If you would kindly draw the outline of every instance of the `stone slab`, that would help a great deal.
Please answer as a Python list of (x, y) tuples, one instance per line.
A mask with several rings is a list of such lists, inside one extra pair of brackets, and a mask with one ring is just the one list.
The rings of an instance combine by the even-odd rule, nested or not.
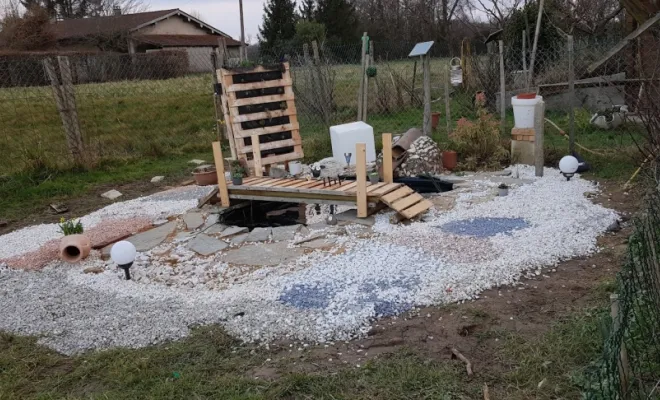
[(211, 214), (206, 217), (205, 223), (201, 229), (203, 231), (217, 224), (219, 220), (219, 215), (215, 214)]
[(218, 237), (223, 238), (235, 235), (242, 233), (246, 233), (248, 232), (248, 228), (244, 227), (232, 226), (222, 231), (222, 233)]
[(113, 200), (117, 198), (122, 196), (122, 193), (114, 189), (113, 189), (101, 194), (101, 197), (107, 198), (108, 199)]
[(346, 224), (358, 224), (368, 226), (373, 226), (375, 223), (375, 219), (372, 215), (365, 218), (357, 218), (357, 209), (349, 209), (349, 210), (336, 214), (335, 217), (338, 222), (343, 225)]
[(158, 183), (164, 180), (164, 176), (155, 176), (151, 179), (151, 183)]
[(272, 228), (272, 241), (279, 241), (290, 240), (294, 239), (295, 235), (302, 229), (302, 225), (298, 224), (297, 225), (283, 226)]
[[(142, 252), (150, 250), (160, 244), (171, 234), (175, 231), (177, 225), (176, 221), (172, 221), (165, 224), (147, 231), (139, 233), (125, 239), (126, 240), (134, 244), (138, 252)], [(112, 244), (111, 244), (103, 248), (102, 253), (104, 255), (109, 255)]]
[(193, 251), (203, 256), (207, 256), (215, 253), (228, 247), (229, 245), (223, 241), (217, 239), (213, 237), (209, 236), (205, 234), (199, 234), (192, 240), (188, 244), (188, 248)]
[(233, 237), (230, 242), (233, 245), (239, 245), (245, 242), (245, 241), (249, 235), (248, 233), (242, 233), (244, 234), (240, 234)]
[(204, 218), (202, 214), (198, 212), (189, 212), (183, 215), (183, 220), (188, 230), (193, 230), (198, 228), (204, 224)]
[(216, 223), (205, 229), (203, 229), (204, 233), (209, 234), (218, 234), (222, 233), (227, 229), (228, 229), (227, 225)]
[(304, 254), (303, 249), (297, 248), (288, 248), (286, 242), (275, 243), (247, 246), (228, 251), (224, 256), (223, 260), (229, 264), (256, 266), (271, 266), (294, 260)]
[(301, 248), (302, 247), (310, 249), (328, 249), (332, 247), (336, 244), (336, 240), (329, 238), (320, 238), (301, 244)]
[(254, 228), (250, 233), (250, 234), (246, 240), (248, 242), (263, 242), (268, 240), (271, 234), (272, 229), (270, 228)]

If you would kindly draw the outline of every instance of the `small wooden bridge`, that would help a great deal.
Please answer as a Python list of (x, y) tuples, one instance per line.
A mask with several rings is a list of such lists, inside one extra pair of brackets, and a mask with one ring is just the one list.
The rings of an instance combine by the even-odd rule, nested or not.
[(245, 178), (241, 185), (226, 184), (224, 170), (224, 163), (219, 142), (213, 142), (213, 149), (218, 178), (218, 192), (223, 207), (230, 207), (232, 199), (272, 201), (317, 204), (328, 204), (357, 206), (357, 217), (366, 218), (373, 211), (377, 211), (386, 206), (398, 212), (398, 219), (412, 219), (432, 207), (432, 203), (406, 185), (393, 182), (391, 163), (391, 135), (384, 134), (384, 149), (390, 149), (384, 153), (384, 182), (372, 184), (366, 180), (366, 150), (364, 144), (356, 144), (356, 180), (334, 181), (330, 184), (321, 179), (274, 178), (259, 176)]

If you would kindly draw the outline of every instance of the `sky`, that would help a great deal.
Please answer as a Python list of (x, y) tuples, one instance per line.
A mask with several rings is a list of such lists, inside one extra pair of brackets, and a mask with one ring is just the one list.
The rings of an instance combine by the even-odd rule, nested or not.
[[(178, 8), (188, 13), (194, 12), (195, 15), (201, 16), (201, 19), (216, 28), (230, 35), (235, 39), (240, 39), (240, 21), (239, 4), (238, 0), (191, 0), (187, 1), (173, 0), (148, 0), (149, 10), (156, 10)], [(262, 22), (264, 0), (243, 0), (243, 4), (246, 40), (250, 37), (252, 44), (256, 42), (259, 26)]]

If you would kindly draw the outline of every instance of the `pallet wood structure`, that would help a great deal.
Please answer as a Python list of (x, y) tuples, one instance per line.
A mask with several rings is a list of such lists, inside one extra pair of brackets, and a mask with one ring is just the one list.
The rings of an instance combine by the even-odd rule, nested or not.
[[(394, 183), (392, 173), (384, 173), (383, 182), (372, 184), (367, 181), (366, 166), (366, 146), (362, 143), (356, 144), (356, 181), (349, 180), (328, 182), (320, 179), (277, 178), (257, 176), (245, 178), (241, 185), (227, 185), (224, 174), (224, 163), (219, 142), (213, 142), (213, 149), (218, 178), (219, 195), (222, 207), (229, 207), (232, 199), (292, 202), (315, 204), (357, 205), (357, 217), (363, 218), (380, 209), (383, 204), (396, 211), (399, 220), (414, 218), (432, 207), (432, 203), (404, 184)], [(392, 159), (391, 152), (391, 134), (383, 134), (383, 142), (390, 145), (384, 147), (384, 160)]]
[[(247, 69), (217, 69), (218, 79), (222, 87), (222, 110), (227, 129), (227, 134), (233, 159), (245, 159), (256, 176), (262, 176), (262, 166), (302, 159), (303, 154), (289, 64), (285, 62), (274, 66), (259, 66)], [(255, 144), (259, 145), (260, 151), (255, 151)]]

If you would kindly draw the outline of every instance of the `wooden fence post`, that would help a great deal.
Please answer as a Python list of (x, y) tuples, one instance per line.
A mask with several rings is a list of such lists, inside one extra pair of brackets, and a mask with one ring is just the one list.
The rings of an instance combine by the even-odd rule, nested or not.
[(362, 37), (361, 60), (361, 69), (358, 96), (358, 111), (357, 120), (360, 121), (362, 120), (363, 95), (364, 86), (365, 66), (365, 62), (367, 39), (367, 32), (364, 32)]
[(506, 86), (504, 64), (504, 53), (503, 55), (504, 47), (504, 42), (501, 40), (498, 41), (499, 47), (499, 53), (500, 75), (500, 93), (501, 91), (500, 100), (500, 113), (501, 123), (500, 121), (502, 135), (505, 135), (506, 117)]
[(535, 176), (539, 177), (543, 177), (544, 161), (544, 126), (545, 120), (544, 116), (545, 112), (545, 103), (542, 101), (535, 106), (535, 122), (534, 126), (535, 136), (534, 148), (535, 170)]
[(445, 108), (446, 118), (447, 132), (448, 136), (452, 131), (451, 111), (450, 100), (450, 93), (449, 89), (450, 81), (450, 68), (448, 63), (445, 67), (444, 80), (444, 86)]
[(84, 144), (77, 114), (74, 87), (72, 81), (72, 76), (68, 57), (58, 56), (58, 62), (62, 83), (60, 83), (57, 73), (52, 61), (47, 58), (42, 61), (46, 72), (50, 80), (54, 98), (64, 129), (69, 151), (76, 164), (84, 164)]
[(214, 160), (215, 163), (218, 181), (219, 196), (220, 198), (222, 207), (229, 207), (230, 203), (227, 185), (224, 168), (224, 160), (221, 149), (220, 142), (213, 142), (212, 145)]
[(253, 162), (254, 172), (256, 177), (262, 177), (263, 175), (260, 146), (259, 138), (259, 134), (252, 134), (251, 137), (252, 146)]
[(367, 74), (367, 70), (371, 65), (373, 56), (371, 42), (369, 39), (368, 46), (368, 51), (365, 57), (365, 62), (363, 76), (364, 83), (363, 92), (362, 121), (366, 122), (368, 114), (368, 100), (369, 82), (369, 78)]
[(368, 215), (368, 210), (366, 186), (366, 143), (356, 143), (356, 173), (357, 191), (356, 195), (357, 209), (357, 214), (358, 218), (366, 218)]
[(423, 68), (424, 104), (423, 127), (423, 132), (425, 136), (431, 136), (432, 132), (431, 109), (431, 95), (430, 58), (430, 54), (421, 55)]
[[(631, 376), (630, 371), (630, 366), (627, 351), (622, 338), (617, 365), (621, 384), (621, 392), (620, 394), (622, 399), (629, 399), (630, 397), (628, 390), (628, 378)], [(620, 310), (619, 305), (619, 299), (618, 294), (610, 294), (611, 306), (611, 315), (613, 323), (612, 331), (612, 335), (617, 335), (620, 328), (620, 324), (621, 318), (619, 314)], [(625, 337), (621, 334), (621, 338)]]

